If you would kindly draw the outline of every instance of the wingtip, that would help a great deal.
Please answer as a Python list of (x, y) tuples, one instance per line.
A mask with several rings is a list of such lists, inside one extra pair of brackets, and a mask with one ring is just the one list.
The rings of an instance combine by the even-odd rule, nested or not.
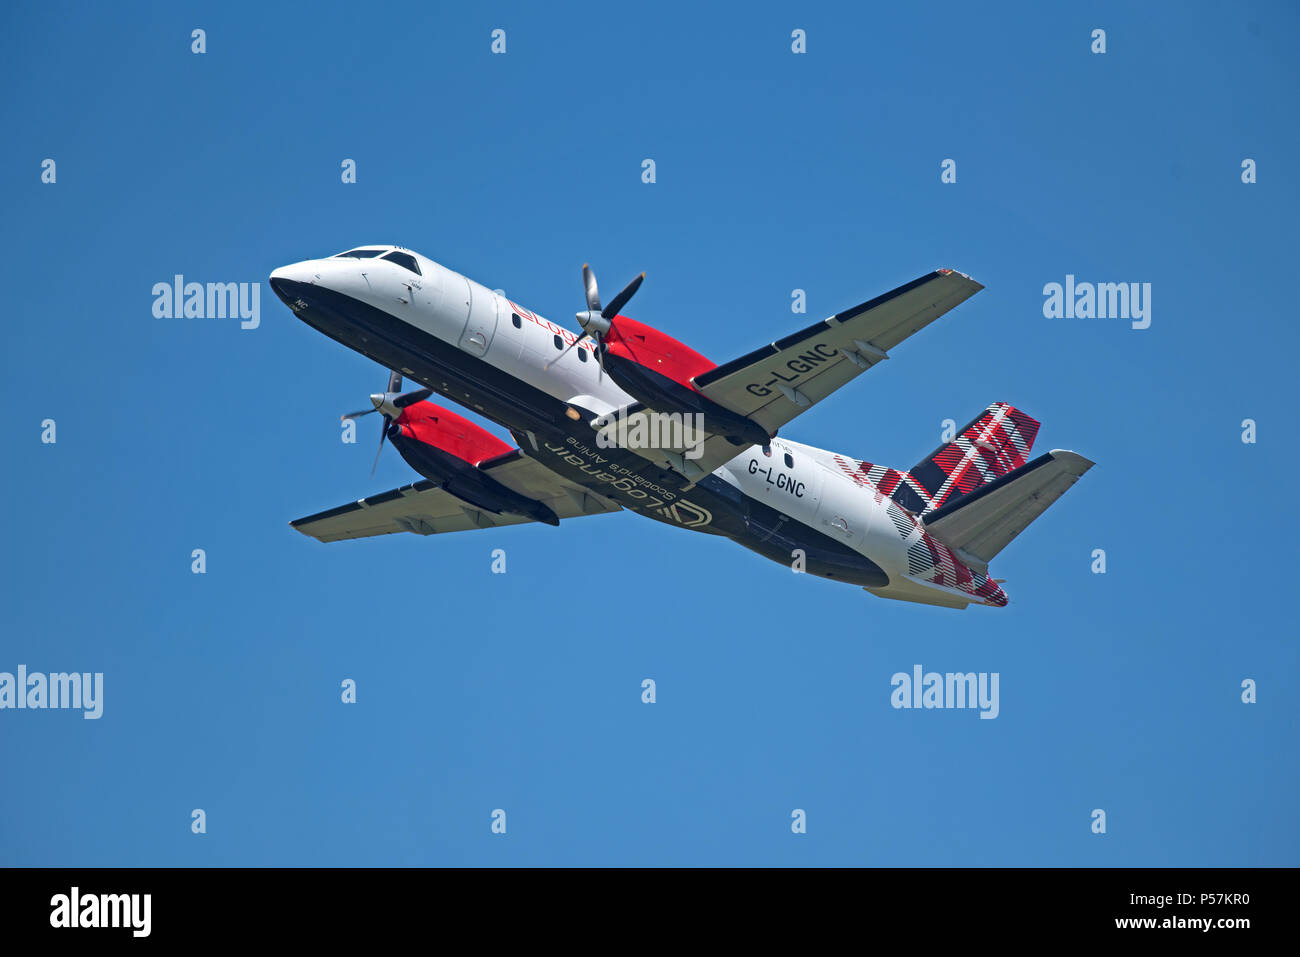
[(965, 280), (973, 285), (976, 291), (984, 289), (984, 285), (967, 274), (951, 268), (944, 267), (937, 270), (938, 273), (945, 276), (955, 275)]
[(1051, 456), (1055, 459), (1073, 464), (1079, 469), (1080, 476), (1095, 465), (1095, 462), (1078, 453), (1071, 450), (1059, 449), (1052, 449), (1050, 452)]

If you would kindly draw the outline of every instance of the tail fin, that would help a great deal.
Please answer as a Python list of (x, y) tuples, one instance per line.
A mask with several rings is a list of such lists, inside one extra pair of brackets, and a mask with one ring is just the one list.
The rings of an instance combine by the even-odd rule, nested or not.
[(859, 482), (866, 481), (914, 514), (927, 514), (951, 504), (1024, 465), (1041, 423), (1008, 404), (999, 402), (991, 405), (957, 434), (952, 441), (940, 447), (907, 472), (836, 457), (837, 464)]
[(940, 447), (910, 470), (911, 481), (923, 494), (922, 507), (913, 511), (932, 512), (947, 505), (1025, 464), (1040, 425), (1038, 421), (1005, 403), (994, 403), (958, 433), (952, 441)]
[(982, 573), (986, 572), (989, 561), (1076, 482), (1095, 463), (1071, 451), (1053, 450), (925, 516), (923, 522), (927, 533), (953, 550), (964, 563)]

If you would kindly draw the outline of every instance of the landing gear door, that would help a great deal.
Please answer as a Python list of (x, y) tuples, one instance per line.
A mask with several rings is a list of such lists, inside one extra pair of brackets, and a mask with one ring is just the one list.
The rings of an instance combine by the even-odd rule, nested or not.
[(490, 346), (496, 330), (500, 297), (476, 282), (466, 280), (469, 290), (469, 301), (468, 320), (459, 345), (463, 350), (477, 356), (482, 356), (486, 354)]

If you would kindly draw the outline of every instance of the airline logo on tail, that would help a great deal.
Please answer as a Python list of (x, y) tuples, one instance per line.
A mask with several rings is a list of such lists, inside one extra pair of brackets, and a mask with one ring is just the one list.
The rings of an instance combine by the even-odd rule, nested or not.
[(1040, 426), (1039, 422), (1009, 404), (1000, 402), (993, 404), (960, 431), (952, 441), (940, 447), (907, 472), (839, 456), (834, 459), (841, 469), (859, 484), (877, 489), (914, 514), (925, 514), (949, 504), (1025, 464)]

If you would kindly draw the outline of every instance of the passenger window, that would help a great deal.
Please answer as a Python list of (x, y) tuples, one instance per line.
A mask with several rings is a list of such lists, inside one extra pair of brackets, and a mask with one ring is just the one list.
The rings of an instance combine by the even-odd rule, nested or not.
[(588, 361), (587, 351), (582, 348), (578, 348), (578, 357), (580, 361), (584, 362)]
[(517, 329), (521, 328), (522, 324), (521, 318), (517, 313), (512, 313), (512, 320), (513, 326)]
[(556, 334), (553, 338), (554, 344), (556, 349), (563, 349), (563, 341), (560, 335)]
[(411, 255), (401, 252), (394, 251), (382, 257), (384, 259), (395, 263), (419, 275), (421, 274), (417, 261)]
[(793, 468), (794, 464), (793, 459), (791, 454), (785, 452), (784, 457), (784, 461), (787, 468)]

